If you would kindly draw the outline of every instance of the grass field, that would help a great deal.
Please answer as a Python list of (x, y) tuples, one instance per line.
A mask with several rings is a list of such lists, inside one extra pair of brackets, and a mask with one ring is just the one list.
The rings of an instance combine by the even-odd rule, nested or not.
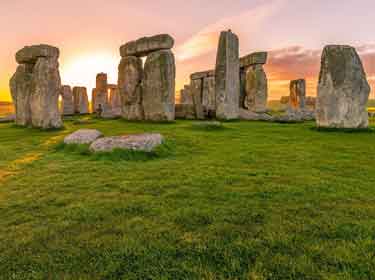
[[(188, 121), (179, 121), (173, 124), (130, 123), (121, 120), (103, 121), (93, 120), (88, 125), (66, 122), (66, 130), (45, 132), (0, 123), (0, 279), (262, 279), (375, 279), (375, 132), (320, 132), (313, 129), (314, 123), (286, 125), (256, 122), (225, 122), (222, 129), (207, 129)], [(142, 132), (160, 132), (167, 138), (166, 145), (150, 157), (141, 154), (101, 157), (90, 155), (85, 147), (70, 149), (59, 145), (65, 135), (80, 128), (98, 128), (108, 136)]]

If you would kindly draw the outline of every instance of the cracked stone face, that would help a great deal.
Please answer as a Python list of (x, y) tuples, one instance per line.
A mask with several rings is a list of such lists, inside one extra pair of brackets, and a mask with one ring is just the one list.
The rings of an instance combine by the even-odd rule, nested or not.
[(156, 121), (173, 121), (175, 118), (175, 77), (176, 73), (175, 64), (175, 59), (173, 53), (169, 50), (161, 50), (149, 54), (144, 65), (144, 78), (142, 82), (143, 98), (142, 102), (145, 116), (145, 120)]
[(127, 56), (129, 57), (122, 58), (118, 69), (119, 73), (118, 76), (118, 80), (119, 92), (121, 97), (122, 103), (122, 115), (125, 119), (130, 120), (144, 120), (144, 114), (142, 102), (142, 80), (143, 76), (142, 61), (140, 58), (133, 56)]
[(340, 128), (353, 128), (355, 129), (368, 127), (368, 120), (367, 105), (370, 89), (362, 63), (355, 49), (349, 46), (330, 45), (324, 48), (321, 62), (316, 109), (317, 127)]

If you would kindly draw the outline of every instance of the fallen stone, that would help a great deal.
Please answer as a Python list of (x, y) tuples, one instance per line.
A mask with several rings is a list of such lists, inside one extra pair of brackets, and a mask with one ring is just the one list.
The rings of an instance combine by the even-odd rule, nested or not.
[(170, 35), (166, 34), (162, 34), (154, 36), (141, 38), (135, 41), (128, 42), (120, 48), (120, 53), (121, 57), (134, 56), (141, 57), (146, 56), (154, 52), (162, 50), (168, 50), (173, 48), (174, 44), (174, 39)]
[(240, 109), (240, 118), (241, 120), (258, 121), (273, 121), (274, 117), (266, 113), (258, 113), (243, 109)]
[(100, 131), (93, 129), (81, 129), (65, 137), (64, 142), (66, 144), (90, 144), (99, 138), (103, 136), (103, 135)]
[(101, 138), (97, 140), (91, 144), (90, 149), (93, 152), (111, 152), (117, 149), (138, 151), (151, 152), (157, 147), (163, 143), (163, 139), (162, 135), (158, 134), (150, 133), (151, 134), (145, 134), (120, 136), (118, 136)]
[(14, 122), (16, 118), (15, 114), (11, 114), (3, 117), (0, 117), (0, 123), (3, 123)]
[(175, 118), (175, 78), (176, 74), (175, 59), (173, 53), (169, 50), (160, 50), (152, 53), (147, 57), (144, 68), (144, 78), (142, 84), (143, 93), (143, 98), (142, 102), (144, 111), (145, 120), (154, 121), (173, 121)]
[(267, 59), (268, 53), (266, 52), (255, 52), (241, 58), (240, 59), (240, 67), (243, 68), (254, 65), (263, 65), (267, 63)]
[(216, 85), (215, 83), (216, 107), (216, 117), (219, 119), (226, 120), (237, 119), (239, 116), (239, 106), (240, 84), (240, 79), (239, 44), (239, 40), (237, 36), (229, 30), (230, 31), (221, 32), (218, 49), (216, 62), (215, 75)]
[(369, 123), (368, 119), (367, 106), (370, 91), (370, 87), (367, 81), (365, 72), (360, 58), (354, 48), (349, 46), (333, 45), (325, 47), (322, 55), (320, 75), (318, 87), (318, 93), (316, 109), (317, 126), (325, 128), (338, 128), (361, 129), (368, 128)]

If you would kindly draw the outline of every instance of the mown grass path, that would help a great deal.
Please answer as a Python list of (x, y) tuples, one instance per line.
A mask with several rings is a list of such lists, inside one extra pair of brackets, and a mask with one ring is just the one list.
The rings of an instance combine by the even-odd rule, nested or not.
[[(375, 279), (375, 133), (319, 132), (313, 129), (313, 123), (284, 125), (256, 122), (226, 122), (223, 129), (207, 130), (193, 126), (193, 122), (179, 121), (173, 124), (131, 123), (119, 120), (109, 121), (94, 120), (88, 125), (66, 122), (66, 130), (45, 132), (0, 123), (0, 279)], [(159, 157), (124, 160), (117, 158), (98, 158), (82, 153), (55, 148), (65, 135), (80, 128), (96, 128), (109, 135), (144, 132), (160, 132), (168, 138), (169, 152)]]

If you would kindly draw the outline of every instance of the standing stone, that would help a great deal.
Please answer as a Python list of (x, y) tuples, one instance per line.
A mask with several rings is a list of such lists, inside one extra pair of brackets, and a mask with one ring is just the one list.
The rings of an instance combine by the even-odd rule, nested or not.
[(193, 79), (191, 80), (191, 84), (190, 86), (193, 100), (193, 104), (195, 109), (195, 115), (197, 119), (199, 119), (203, 120), (204, 118), (203, 98), (203, 79)]
[(250, 67), (249, 67), (246, 73), (246, 88), (245, 107), (249, 110), (258, 113), (263, 113), (267, 111), (268, 86), (266, 74), (262, 66), (263, 65), (255, 65)]
[(108, 101), (108, 89), (107, 74), (105, 73), (98, 73), (96, 77), (96, 87), (94, 93), (95, 97), (94, 110), (96, 113), (100, 107), (103, 111), (103, 108), (107, 105)]
[(61, 89), (62, 103), (62, 114), (66, 116), (73, 115), (74, 115), (75, 111), (74, 110), (74, 100), (72, 91), (71, 87), (67, 85), (63, 85)]
[(368, 127), (368, 120), (367, 105), (370, 89), (362, 63), (355, 49), (349, 46), (331, 45), (325, 47), (322, 56), (318, 88), (318, 92), (316, 112), (317, 125), (318, 127), (359, 129)]
[(215, 87), (216, 95), (216, 118), (225, 120), (236, 119), (239, 117), (239, 111), (240, 77), (239, 72), (240, 72), (239, 49), (239, 41), (237, 36), (229, 30), (226, 32), (221, 32), (216, 62), (215, 77), (216, 83)]
[(267, 52), (256, 52), (241, 58), (240, 62), (241, 66), (241, 89), (245, 92), (241, 92), (240, 99), (242, 103), (240, 103), (240, 108), (245, 108), (255, 113), (263, 113), (267, 112), (268, 87), (268, 83), (266, 74), (263, 67), (267, 60)]
[(118, 78), (118, 87), (122, 102), (122, 115), (124, 119), (131, 120), (144, 120), (144, 112), (142, 102), (142, 80), (143, 76), (142, 61), (140, 58), (133, 56), (129, 56), (121, 59), (118, 70), (119, 71)]
[(89, 106), (87, 90), (85, 87), (74, 87), (73, 89), (74, 103), (74, 107), (75, 113), (82, 114), (88, 114), (89, 112)]
[(187, 104), (192, 105), (193, 103), (193, 99), (190, 85), (186, 85), (185, 84), (184, 89), (181, 90), (180, 95), (180, 104)]
[(31, 86), (32, 75), (33, 65), (31, 64), (23, 64), (18, 66), (16, 71), (10, 81), (10, 88), (14, 106), (15, 108), (15, 122), (17, 125), (26, 126), (31, 124), (31, 110), (30, 106)]
[(16, 123), (20, 125), (30, 125), (36, 127), (45, 129), (62, 127), (62, 121), (58, 106), (58, 102), (61, 89), (61, 84), (58, 59), (59, 57), (59, 50), (54, 47), (46, 45), (35, 45), (37, 46), (25, 47), (16, 53), (16, 61), (21, 64), (12, 78), (10, 82), (11, 94), (15, 104), (16, 110)]
[(306, 90), (306, 82), (303, 78), (298, 80), (294, 80), (290, 82), (290, 93), (289, 104), (291, 109), (294, 110), (302, 110), (305, 108)]
[(115, 117), (120, 117), (122, 114), (122, 108), (121, 97), (117, 86), (113, 85), (110, 85), (109, 88), (110, 93), (109, 100), (110, 105), (112, 109), (112, 112)]
[(213, 76), (208, 76), (203, 79), (203, 83), (202, 104), (204, 108), (205, 108), (208, 116), (212, 116), (215, 115), (216, 105), (215, 84), (215, 77)]
[(161, 50), (149, 54), (146, 60), (144, 68), (143, 93), (143, 106), (146, 120), (157, 121), (173, 121), (175, 118), (175, 78), (176, 72), (174, 54), (169, 50)]

